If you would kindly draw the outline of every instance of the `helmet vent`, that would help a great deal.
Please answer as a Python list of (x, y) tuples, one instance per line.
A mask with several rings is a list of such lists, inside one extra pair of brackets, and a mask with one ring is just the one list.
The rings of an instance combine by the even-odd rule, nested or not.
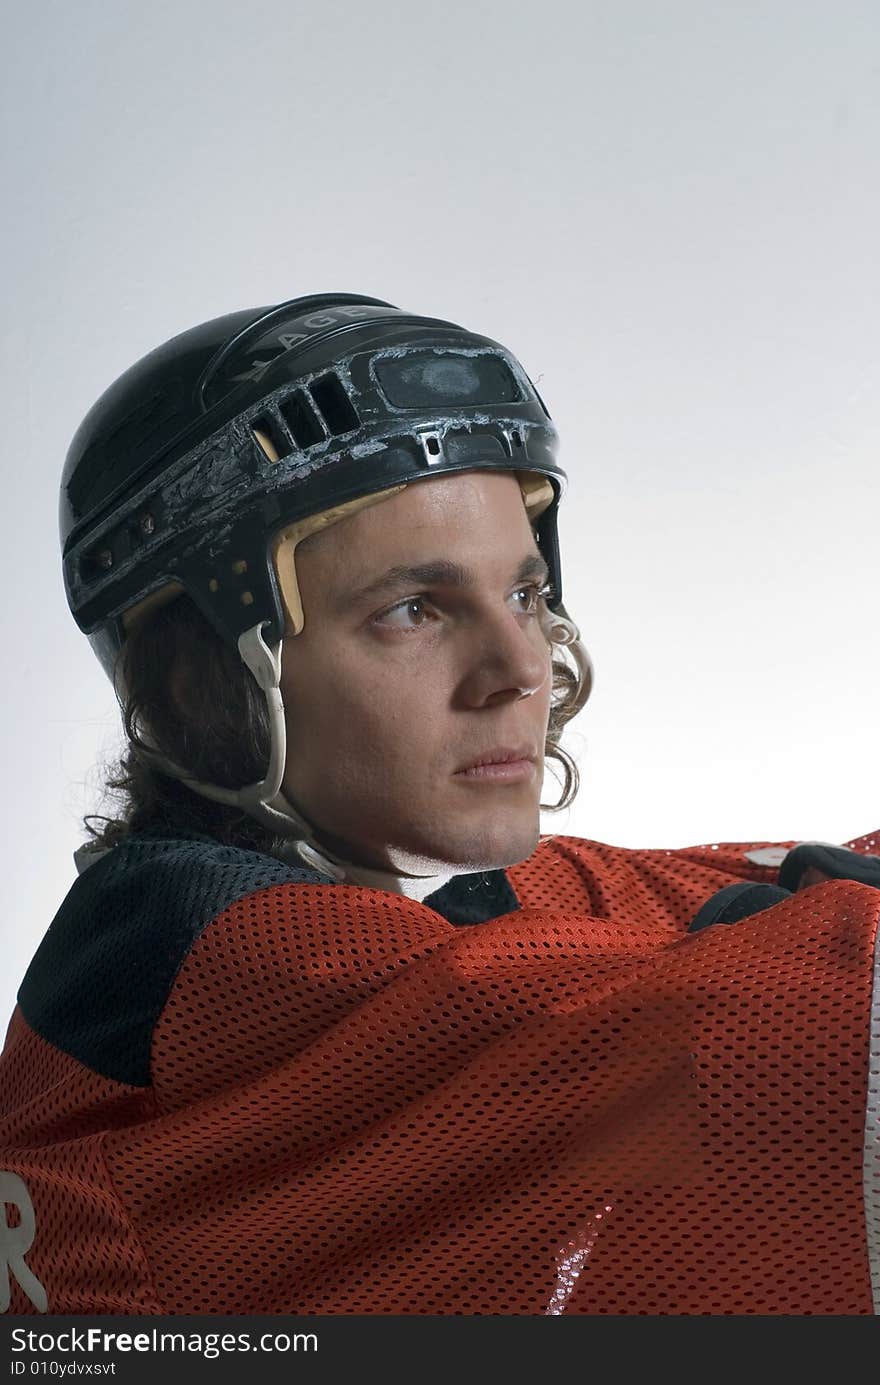
[(105, 541), (102, 547), (82, 556), (79, 563), (80, 578), (84, 583), (89, 584), (104, 576), (112, 569), (114, 562), (114, 554), (111, 546)]
[(324, 439), (324, 432), (309, 403), (298, 390), (280, 401), (279, 409), (298, 447), (303, 450)]
[(338, 435), (360, 428), (360, 421), (348, 394), (337, 375), (333, 372), (312, 381), (309, 388), (313, 399), (324, 419), (331, 434)]
[(251, 431), (264, 456), (272, 463), (276, 463), (291, 451), (291, 445), (278, 422), (271, 414), (266, 413), (250, 420)]

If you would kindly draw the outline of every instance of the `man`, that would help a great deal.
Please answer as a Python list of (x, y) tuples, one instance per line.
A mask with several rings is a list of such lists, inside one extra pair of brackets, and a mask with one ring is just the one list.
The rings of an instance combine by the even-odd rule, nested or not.
[(497, 342), (354, 295), (326, 295), (208, 322), (157, 349), (113, 385), (86, 418), (71, 447), (61, 495), (66, 584), (72, 611), (121, 691), (130, 746), (119, 777), (126, 811), (102, 830), (24, 979), (1, 1063), (0, 1181), (17, 1217), (1, 1226), (0, 1306), (21, 1313), (871, 1313), (879, 1242), (877, 1105), (870, 1039), (880, 875), (871, 837), (842, 847), (750, 843), (640, 852), (538, 833), (544, 757), (563, 764), (566, 801), (577, 783), (558, 736), (590, 692), (591, 663), (563, 606), (555, 518), (563, 481), (551, 419), (520, 364)]

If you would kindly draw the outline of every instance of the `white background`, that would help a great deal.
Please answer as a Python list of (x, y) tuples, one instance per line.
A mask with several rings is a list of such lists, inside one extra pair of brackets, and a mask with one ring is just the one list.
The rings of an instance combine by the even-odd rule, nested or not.
[(80, 817), (100, 802), (100, 768), (119, 746), (112, 690), (64, 604), (57, 537), (57, 487), (68, 440), (93, 399), (134, 360), (176, 332), (224, 312), (334, 289), (379, 296), (405, 308), (451, 319), (508, 344), (538, 383), (560, 430), (571, 484), (561, 524), (567, 605), (586, 636), (598, 671), (595, 693), (571, 738), (584, 781), (575, 809), (546, 826), (628, 846), (671, 846), (727, 840), (845, 840), (878, 827), (877, 653), (880, 215), (880, 11), (872, 0), (777, 0), (700, 3), (696, 0), (392, 3), (195, 0), (32, 2), (6, 15), (0, 87), (3, 110), (2, 504), (4, 716), (2, 1025), (30, 956), (72, 880)]

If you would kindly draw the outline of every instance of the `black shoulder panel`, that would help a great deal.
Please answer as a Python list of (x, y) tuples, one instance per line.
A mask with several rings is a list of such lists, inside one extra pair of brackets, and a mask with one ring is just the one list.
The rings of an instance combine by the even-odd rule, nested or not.
[(18, 993), (19, 1005), (30, 1026), (46, 1040), (106, 1077), (131, 1085), (149, 1086), (151, 1035), (181, 965), (204, 928), (230, 904), (260, 889), (287, 883), (333, 883), (319, 873), (289, 866), (262, 853), (225, 846), (206, 838), (174, 839), (132, 837), (89, 866), (73, 885), (36, 952)]

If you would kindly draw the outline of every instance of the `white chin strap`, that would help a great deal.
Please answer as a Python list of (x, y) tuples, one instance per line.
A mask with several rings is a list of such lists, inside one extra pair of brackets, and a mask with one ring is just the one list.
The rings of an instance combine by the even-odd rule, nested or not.
[(280, 689), (282, 641), (270, 649), (262, 638), (262, 621), (243, 633), (238, 640), (239, 654), (266, 696), (270, 739), (270, 754), (265, 776), (258, 782), (236, 789), (202, 782), (190, 776), (179, 766), (147, 742), (149, 757), (160, 769), (186, 784), (191, 790), (210, 800), (240, 808), (279, 836), (291, 836), (291, 850), (308, 866), (341, 882), (347, 877), (344, 864), (315, 842), (311, 826), (282, 793), (281, 788), (286, 759), (286, 727), (283, 702)]
[[(315, 841), (312, 827), (281, 792), (286, 759), (286, 727), (283, 702), (280, 689), (282, 641), (270, 649), (262, 638), (262, 622), (243, 632), (238, 641), (239, 654), (266, 696), (270, 738), (270, 757), (263, 780), (237, 789), (197, 781), (151, 744), (143, 732), (141, 738), (149, 757), (162, 771), (183, 782), (193, 791), (210, 800), (239, 808), (280, 836), (291, 837), (290, 848), (304, 864), (342, 883), (347, 877), (346, 864)], [(541, 622), (548, 642), (568, 646), (577, 665), (579, 677), (575, 705), (577, 711), (589, 697), (593, 681), (593, 667), (578, 630), (561, 605), (556, 613), (547, 611)]]

